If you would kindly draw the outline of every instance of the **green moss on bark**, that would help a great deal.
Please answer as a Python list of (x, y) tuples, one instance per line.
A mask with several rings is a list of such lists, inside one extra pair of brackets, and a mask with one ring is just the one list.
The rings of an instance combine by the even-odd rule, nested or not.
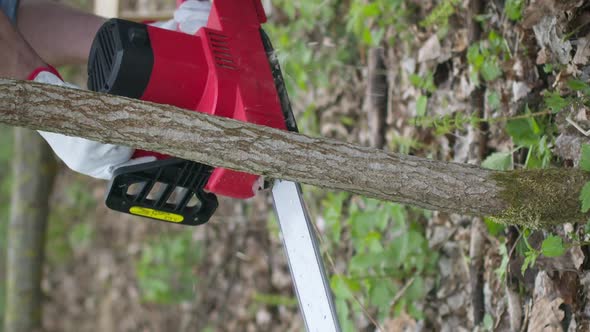
[(492, 176), (501, 189), (499, 194), (507, 207), (500, 213), (492, 217), (499, 222), (524, 226), (532, 228), (543, 228), (566, 223), (585, 222), (589, 215), (581, 213), (579, 197), (582, 188), (586, 182), (590, 180), (590, 173), (574, 169), (546, 169), (544, 170), (524, 170), (508, 172), (496, 172)]

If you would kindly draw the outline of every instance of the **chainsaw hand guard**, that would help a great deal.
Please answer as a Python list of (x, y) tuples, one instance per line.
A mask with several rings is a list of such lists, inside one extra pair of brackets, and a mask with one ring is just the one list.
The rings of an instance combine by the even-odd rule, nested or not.
[(212, 171), (211, 167), (201, 164), (176, 158), (169, 159), (122, 167), (115, 171), (114, 177), (109, 186), (106, 204), (109, 208), (118, 211), (169, 222), (187, 225), (199, 225), (208, 221), (215, 211), (218, 205), (216, 196), (203, 190)]

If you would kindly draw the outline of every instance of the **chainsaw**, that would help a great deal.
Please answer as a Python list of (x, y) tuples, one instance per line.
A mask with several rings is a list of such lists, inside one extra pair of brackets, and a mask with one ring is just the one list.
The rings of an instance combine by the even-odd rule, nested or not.
[[(207, 24), (192, 35), (119, 19), (112, 19), (106, 22), (97, 33), (91, 49), (88, 68), (88, 88), (94, 91), (180, 107), (185, 109), (295, 132), (297, 127), (279, 64), (268, 36), (260, 27), (267, 19), (260, 0), (214, 0)], [(302, 315), (309, 331), (339, 331), (340, 328), (313, 227), (304, 204), (300, 184), (276, 179), (273, 184), (264, 181), (260, 176), (207, 165), (148, 151), (136, 150), (134, 157), (155, 157), (155, 161), (120, 168), (116, 170), (107, 190), (106, 205), (113, 210), (167, 222), (185, 225), (199, 225), (208, 221), (218, 207), (217, 195), (239, 199), (251, 198), (262, 189), (272, 186), (273, 199)]]

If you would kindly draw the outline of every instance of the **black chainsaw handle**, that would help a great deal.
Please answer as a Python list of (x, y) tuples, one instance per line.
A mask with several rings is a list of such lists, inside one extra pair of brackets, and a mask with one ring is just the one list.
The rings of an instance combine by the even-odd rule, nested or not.
[(121, 167), (114, 171), (114, 178), (110, 182), (105, 202), (108, 207), (114, 210), (135, 215), (178, 224), (195, 226), (207, 222), (217, 209), (218, 205), (217, 197), (213, 194), (205, 191), (204, 187), (213, 169), (209, 166), (177, 158), (167, 159)]

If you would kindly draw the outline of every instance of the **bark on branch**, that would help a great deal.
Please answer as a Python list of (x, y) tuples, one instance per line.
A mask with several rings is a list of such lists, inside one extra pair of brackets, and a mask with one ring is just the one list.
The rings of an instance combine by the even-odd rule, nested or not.
[(586, 221), (581, 213), (578, 199), (581, 188), (590, 177), (586, 172), (574, 169), (563, 169), (499, 172), (486, 170), (473, 166), (395, 154), (324, 138), (316, 138), (188, 111), (173, 107), (84, 91), (0, 78), (0, 123), (61, 133), (108, 143), (125, 145), (160, 152), (211, 165), (304, 183), (330, 189), (347, 191), (374, 198), (419, 206), (427, 209), (481, 216), (492, 216), (509, 223), (538, 227), (567, 222)]

